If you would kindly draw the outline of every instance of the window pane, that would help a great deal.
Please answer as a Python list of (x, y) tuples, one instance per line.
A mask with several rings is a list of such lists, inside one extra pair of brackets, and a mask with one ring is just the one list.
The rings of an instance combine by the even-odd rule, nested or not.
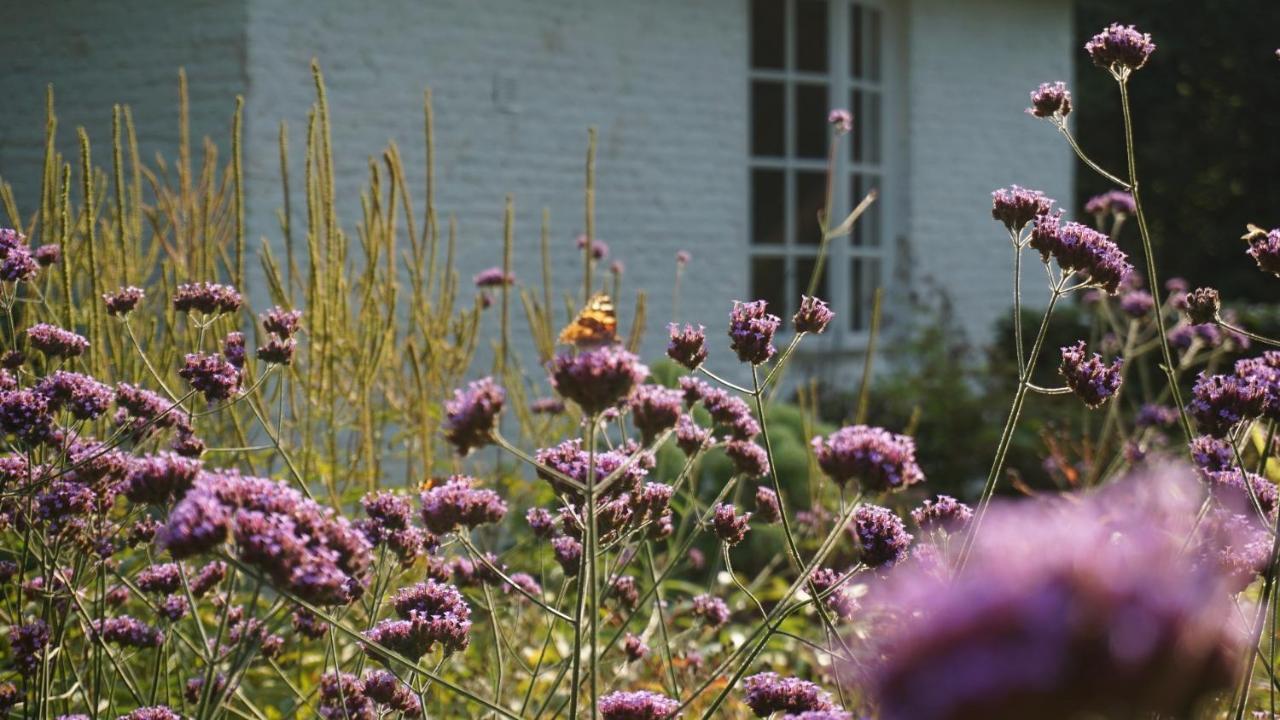
[(828, 10), (826, 0), (799, 0), (796, 5), (796, 66), (798, 70), (825, 73), (828, 68), (828, 37), (827, 22)]
[(863, 280), (864, 260), (860, 258), (856, 258), (851, 261), (850, 272), (850, 329), (855, 332), (860, 332), (866, 329), (864, 314), (866, 305), (865, 290), (865, 284)]
[[(789, 312), (798, 307), (799, 297), (808, 293), (808, 286), (816, 264), (816, 257), (798, 257), (796, 261), (796, 279), (795, 302)], [(830, 296), (828, 286), (828, 280), (830, 264), (830, 257), (823, 264), (822, 272), (813, 294), (820, 299), (829, 300)]]
[(862, 40), (863, 18), (863, 10), (861, 5), (855, 4), (850, 11), (851, 22), (850, 31), (850, 72), (852, 77), (856, 79), (862, 78), (862, 63), (863, 45)]
[(796, 175), (796, 191), (795, 240), (796, 244), (816, 245), (821, 242), (821, 230), (816, 216), (825, 207), (826, 181), (825, 172), (799, 171)]
[(769, 311), (781, 317), (786, 316), (785, 303), (785, 292), (786, 274), (784, 257), (753, 257), (751, 261), (751, 299), (762, 299), (767, 301)]
[(863, 142), (864, 130), (867, 120), (863, 112), (863, 91), (854, 88), (851, 95), (850, 109), (853, 116), (854, 124), (853, 132), (849, 133), (850, 155), (853, 162), (862, 162), (864, 153)]
[(881, 162), (881, 93), (868, 91), (866, 95), (866, 111), (862, 125), (862, 132), (865, 139), (865, 152), (867, 156), (867, 162), (877, 164)]
[(785, 156), (784, 87), (782, 83), (762, 81), (753, 81), (752, 86), (752, 154), (759, 156)]
[[(867, 191), (863, 184), (863, 175), (855, 173), (850, 178), (850, 200), (849, 207), (851, 212), (861, 202)], [(864, 231), (866, 220), (866, 212), (854, 223), (850, 233), (851, 243), (855, 246), (861, 246), (864, 242)], [(879, 201), (872, 204), (873, 208)]]
[(856, 173), (850, 177), (850, 209), (856, 207), (866, 194), (874, 189), (878, 191), (878, 197), (866, 210), (854, 225), (851, 234), (851, 241), (854, 246), (878, 247), (880, 243), (881, 208), (885, 200), (879, 176)]
[(797, 157), (823, 159), (826, 155), (829, 130), (826, 121), (829, 108), (827, 86), (823, 84), (796, 84), (795, 89), (795, 116), (794, 120), (795, 138), (795, 148)]
[(780, 245), (784, 243), (785, 221), (785, 188), (783, 171), (768, 169), (753, 169), (752, 174), (752, 193), (751, 197), (752, 219), (752, 242), (756, 244), (773, 244)]
[(767, 69), (783, 69), (785, 52), (785, 0), (752, 0), (751, 5), (751, 54), (753, 67)]
[(868, 79), (874, 82), (880, 82), (881, 25), (881, 12), (877, 9), (867, 9), (868, 18), (867, 39), (866, 45), (867, 49), (867, 56)]

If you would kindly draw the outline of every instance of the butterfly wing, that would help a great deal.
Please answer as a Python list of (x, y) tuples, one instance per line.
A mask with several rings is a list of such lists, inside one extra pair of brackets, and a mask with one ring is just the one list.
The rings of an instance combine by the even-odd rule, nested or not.
[(571, 323), (562, 330), (558, 338), (558, 343), (574, 345), (580, 347), (589, 347), (610, 344), (618, 342), (616, 309), (610, 297), (603, 292), (593, 295)]

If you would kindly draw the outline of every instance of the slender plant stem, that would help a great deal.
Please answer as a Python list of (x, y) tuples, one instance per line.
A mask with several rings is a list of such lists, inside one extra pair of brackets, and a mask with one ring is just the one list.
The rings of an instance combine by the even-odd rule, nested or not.
[(1089, 167), (1106, 179), (1126, 190), (1132, 190), (1131, 184), (1122, 180), (1113, 174), (1103, 169), (1087, 156), (1074, 138), (1069, 129), (1066, 127), (1065, 122), (1057, 122), (1056, 126), (1065, 138), (1076, 155)]

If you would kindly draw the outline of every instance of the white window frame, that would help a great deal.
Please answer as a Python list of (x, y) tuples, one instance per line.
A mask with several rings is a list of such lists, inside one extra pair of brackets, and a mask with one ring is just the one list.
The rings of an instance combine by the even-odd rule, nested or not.
[[(894, 4), (883, 0), (825, 0), (828, 7), (827, 73), (795, 70), (797, 54), (796, 9), (798, 0), (772, 0), (785, 5), (784, 69), (764, 69), (753, 67), (752, 0), (744, 0), (747, 16), (748, 116), (751, 112), (752, 84), (759, 79), (784, 83), (783, 118), (784, 154), (780, 157), (755, 156), (752, 144), (754, 117), (748, 118), (748, 187), (752, 186), (754, 169), (784, 170), (784, 243), (780, 245), (756, 245), (753, 223), (754, 200), (748, 202), (747, 272), (749, 286), (752, 282), (752, 264), (755, 257), (784, 257), (787, 269), (784, 294), (789, 303), (797, 303), (809, 277), (798, 277), (796, 260), (816, 256), (818, 245), (796, 243), (797, 171), (826, 172), (827, 159), (797, 157), (795, 132), (797, 83), (823, 82), (828, 90), (828, 107), (852, 109), (852, 93), (855, 88), (878, 91), (880, 100), (878, 124), (867, 123), (864, 94), (863, 118), (854, 113), (855, 134), (878, 126), (879, 163), (867, 162), (869, 143), (864, 145), (863, 162), (852, 161), (853, 134), (840, 138), (833, 179), (833, 223), (839, 223), (852, 209), (853, 175), (859, 172), (877, 177), (860, 190), (864, 194), (874, 186), (880, 197), (859, 223), (866, 242), (855, 248), (851, 236), (830, 240), (825, 261), (828, 301), (837, 315), (827, 333), (805, 344), (812, 350), (831, 352), (862, 351), (868, 342), (871, 303), (876, 286), (885, 289), (893, 275), (893, 253), (905, 201), (901, 196), (903, 159), (897, 129), (902, 121), (897, 105), (898, 89), (904, 87), (904, 64), (900, 59), (900, 15)], [(851, 70), (851, 26), (854, 5), (879, 13), (879, 82), (853, 77)], [(863, 264), (863, 321), (854, 329), (852, 264), (856, 257), (878, 261), (877, 283), (872, 284), (870, 266)]]

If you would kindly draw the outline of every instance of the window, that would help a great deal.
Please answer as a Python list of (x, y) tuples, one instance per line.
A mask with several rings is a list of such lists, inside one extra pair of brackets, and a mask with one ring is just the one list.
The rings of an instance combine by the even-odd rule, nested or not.
[[(822, 235), (817, 217), (831, 194), (832, 216), (837, 223), (873, 188), (881, 195), (854, 227), (852, 235), (831, 241), (816, 292), (837, 311), (838, 336), (856, 338), (870, 327), (871, 297), (883, 278), (884, 249), (882, 220), (885, 197), (883, 132), (884, 18), (879, 3), (868, 0), (750, 0), (750, 271), (751, 297), (766, 299), (773, 313), (785, 318), (794, 313), (814, 269)], [(854, 116), (854, 132), (840, 139), (830, 188), (826, 174), (832, 134), (826, 120), (831, 108), (848, 108)]]

